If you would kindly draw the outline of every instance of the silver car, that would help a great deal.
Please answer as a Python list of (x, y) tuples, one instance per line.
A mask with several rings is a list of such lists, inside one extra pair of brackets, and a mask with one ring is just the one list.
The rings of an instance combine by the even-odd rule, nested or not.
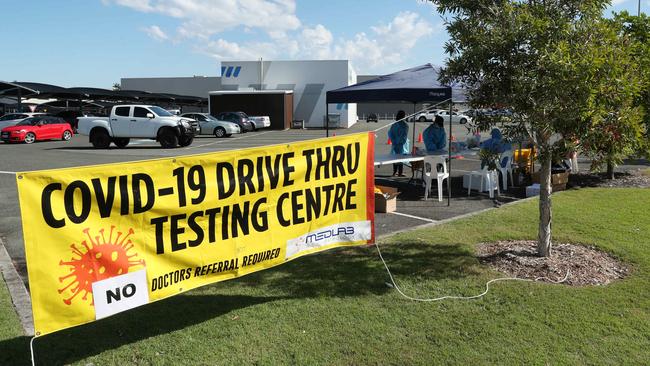
[(216, 137), (228, 137), (234, 134), (241, 133), (240, 128), (236, 123), (219, 120), (207, 113), (184, 113), (179, 116), (182, 117), (192, 119), (198, 121), (200, 128), (199, 135), (213, 135)]
[(18, 123), (27, 118), (39, 115), (43, 115), (45, 113), (34, 113), (28, 112), (30, 113), (11, 113), (3, 115), (0, 119), (0, 130), (5, 127), (14, 126)]

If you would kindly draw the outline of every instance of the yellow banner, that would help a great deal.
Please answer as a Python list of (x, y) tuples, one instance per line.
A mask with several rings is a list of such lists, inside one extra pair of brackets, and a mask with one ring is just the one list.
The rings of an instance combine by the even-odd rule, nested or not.
[(17, 178), (36, 336), (89, 322), (204, 285), (237, 277), (281, 264), (303, 255), (335, 247), (367, 244), (374, 241), (374, 134), (365, 133), (282, 145), (146, 161), (20, 173)]

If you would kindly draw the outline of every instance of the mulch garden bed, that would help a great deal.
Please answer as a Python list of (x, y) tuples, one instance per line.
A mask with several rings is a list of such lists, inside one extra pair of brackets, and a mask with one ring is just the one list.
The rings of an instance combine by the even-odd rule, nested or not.
[(630, 271), (629, 267), (608, 254), (593, 247), (573, 244), (554, 244), (550, 257), (537, 257), (537, 241), (527, 240), (520, 241), (501, 241), (494, 243), (482, 243), (477, 246), (477, 256), (480, 262), (496, 270), (504, 273), (509, 277), (514, 277), (556, 283), (560, 281), (564, 284), (572, 286), (605, 285), (615, 280), (624, 278)]
[(649, 175), (643, 171), (637, 170), (622, 173), (616, 172), (613, 180), (607, 178), (605, 174), (585, 173), (571, 174), (569, 177), (569, 187), (607, 187), (630, 188), (650, 188), (650, 175)]

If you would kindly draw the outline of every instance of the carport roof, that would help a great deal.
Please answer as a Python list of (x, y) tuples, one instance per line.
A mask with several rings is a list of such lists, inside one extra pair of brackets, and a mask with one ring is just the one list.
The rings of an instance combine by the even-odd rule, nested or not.
[(10, 82), (0, 81), (0, 95), (13, 97), (17, 97), (19, 89), (22, 97), (38, 95), (42, 97), (59, 95), (63, 94), (70, 95), (66, 88), (48, 84), (29, 82), (17, 82), (19, 81)]
[(65, 89), (70, 93), (73, 93), (79, 96), (83, 96), (85, 99), (100, 100), (118, 100), (124, 97), (114, 91), (106, 89), (85, 87), (74, 87)]

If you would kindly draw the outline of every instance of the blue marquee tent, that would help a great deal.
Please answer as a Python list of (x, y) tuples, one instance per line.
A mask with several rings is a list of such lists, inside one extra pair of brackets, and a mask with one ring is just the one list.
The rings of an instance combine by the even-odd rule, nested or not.
[(439, 84), (437, 71), (430, 63), (420, 66), (404, 70), (338, 89), (328, 91), (326, 95), (327, 103), (387, 102), (394, 102), (403, 101), (415, 103), (422, 102), (442, 102), (452, 99), (452, 88)]
[[(450, 102), (464, 100), (464, 93), (459, 89), (441, 85), (438, 79), (438, 72), (432, 64), (426, 64), (420, 66), (396, 72), (359, 83), (326, 92), (326, 135), (329, 136), (329, 103), (338, 103), (379, 102), (410, 102), (414, 104), (421, 102), (429, 102), (438, 103), (448, 101)], [(452, 125), (450, 112), (449, 123), (449, 147), (451, 147)], [(448, 205), (450, 205), (451, 189), (450, 179), (448, 179)], [(449, 149), (449, 167), (451, 170), (451, 149)], [(454, 93), (462, 97), (454, 100)], [(415, 140), (415, 125), (413, 131), (413, 140)]]

